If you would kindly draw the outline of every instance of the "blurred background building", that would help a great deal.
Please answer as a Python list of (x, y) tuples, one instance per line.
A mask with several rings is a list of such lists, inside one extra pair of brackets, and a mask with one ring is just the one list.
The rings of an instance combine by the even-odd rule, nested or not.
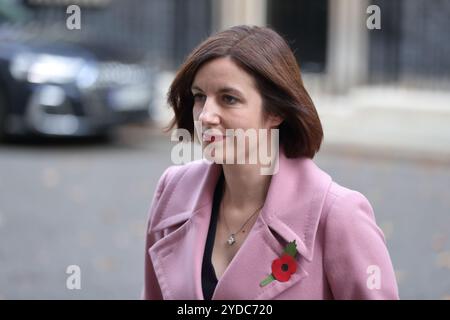
[[(137, 298), (142, 278), (142, 244), (146, 210), (158, 177), (170, 163), (170, 139), (158, 133), (171, 117), (164, 99), (169, 84), (179, 66), (190, 51), (212, 33), (237, 24), (271, 26), (286, 38), (298, 59), (306, 87), (312, 96), (324, 125), (325, 141), (317, 162), (339, 182), (363, 192), (373, 204), (378, 221), (385, 233), (396, 271), (402, 298), (450, 298), (450, 204), (448, 195), (450, 175), (450, 45), (447, 34), (450, 27), (450, 1), (446, 0), (210, 0), (0, 0), (0, 125), (13, 133), (38, 133), (53, 137), (102, 134), (121, 124), (138, 123), (124, 128), (115, 141), (105, 145), (85, 143), (31, 144), (9, 143), (0, 146), (0, 298)], [(86, 285), (79, 293), (65, 289), (64, 267), (78, 261), (82, 268)], [(81, 9), (81, 30), (69, 30), (66, 26), (68, 4), (78, 4)], [(366, 23), (371, 14), (367, 10), (370, 5), (379, 6), (381, 29), (369, 29)], [(75, 76), (55, 72), (61, 64), (76, 69)]]

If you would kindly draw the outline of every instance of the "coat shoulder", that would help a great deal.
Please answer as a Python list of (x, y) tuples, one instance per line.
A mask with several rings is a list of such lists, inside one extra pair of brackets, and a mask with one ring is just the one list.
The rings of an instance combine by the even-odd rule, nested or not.
[(190, 178), (195, 177), (201, 176), (206, 173), (210, 164), (205, 160), (196, 160), (183, 165), (173, 165), (168, 167), (164, 172), (162, 176), (166, 181), (168, 188), (172, 187), (176, 184), (187, 181), (183, 177), (187, 174)]
[[(377, 224), (373, 208), (366, 196), (360, 192), (341, 186), (333, 181), (328, 192), (328, 207), (325, 213), (322, 225), (323, 235), (323, 255), (325, 272), (335, 299), (398, 299), (398, 290), (393, 267), (386, 244), (386, 239), (381, 229)], [(374, 267), (379, 274), (383, 274), (383, 286), (374, 285), (370, 282), (373, 277)]]
[(149, 213), (149, 230), (156, 231), (161, 230), (171, 225), (179, 223), (187, 218), (188, 214), (192, 212), (188, 205), (191, 201), (196, 190), (195, 186), (199, 184), (202, 178), (206, 176), (210, 165), (206, 160), (196, 160), (183, 165), (173, 165), (167, 168), (161, 176), (158, 182)]
[(363, 223), (370, 221), (377, 233), (381, 235), (384, 238), (381, 231), (376, 224), (376, 217), (372, 206), (370, 202), (364, 194), (360, 192), (341, 185), (334, 181), (332, 181), (325, 198), (321, 219), (321, 224), (324, 228), (326, 226), (329, 231), (342, 232), (346, 229), (345, 231), (350, 232), (359, 229)]
[[(360, 207), (362, 207), (363, 211), (370, 215), (374, 219), (374, 212), (372, 206), (367, 198), (364, 194), (360, 192), (343, 186), (334, 181), (333, 180), (327, 193), (326, 204), (328, 208), (327, 213), (328, 216), (331, 210), (335, 215), (346, 215), (350, 216), (350, 213), (355, 211), (353, 210), (347, 211), (346, 209)], [(340, 208), (344, 209), (345, 210), (340, 210)]]

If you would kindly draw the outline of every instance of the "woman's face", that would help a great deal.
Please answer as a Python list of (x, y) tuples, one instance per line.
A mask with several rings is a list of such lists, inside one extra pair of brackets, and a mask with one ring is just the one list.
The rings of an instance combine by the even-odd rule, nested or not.
[(236, 136), (227, 135), (227, 129), (241, 129), (248, 132), (254, 131), (259, 139), (259, 129), (269, 129), (278, 126), (281, 121), (278, 117), (264, 115), (263, 111), (262, 98), (256, 87), (253, 77), (242, 69), (228, 57), (224, 57), (211, 60), (203, 65), (198, 71), (194, 79), (191, 89), (194, 97), (193, 118), (197, 121), (196, 130), (197, 137), (202, 143), (203, 150), (208, 147), (215, 155), (219, 149), (224, 160), (228, 152), (233, 151), (233, 162), (238, 154), (245, 154), (247, 160), (249, 153), (254, 152), (258, 145), (245, 144), (245, 148), (240, 148)]

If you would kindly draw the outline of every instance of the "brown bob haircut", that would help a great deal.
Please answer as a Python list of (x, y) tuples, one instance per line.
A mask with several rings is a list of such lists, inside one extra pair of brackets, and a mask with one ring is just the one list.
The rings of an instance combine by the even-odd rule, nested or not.
[(280, 145), (283, 147), (285, 155), (289, 158), (295, 158), (303, 156), (311, 158), (318, 152), (323, 138), (322, 126), (315, 107), (303, 84), (298, 64), (288, 44), (279, 34), (269, 28), (243, 25), (233, 27), (211, 36), (201, 43), (187, 58), (179, 70), (169, 89), (168, 96), (168, 103), (173, 108), (175, 116), (169, 126), (169, 130), (175, 127), (187, 129), (194, 136), (194, 122), (192, 110), (194, 103), (191, 87), (197, 72), (203, 64), (216, 58), (229, 57), (240, 67), (252, 76), (263, 101), (263, 109), (265, 113), (278, 116), (284, 120), (279, 126)]

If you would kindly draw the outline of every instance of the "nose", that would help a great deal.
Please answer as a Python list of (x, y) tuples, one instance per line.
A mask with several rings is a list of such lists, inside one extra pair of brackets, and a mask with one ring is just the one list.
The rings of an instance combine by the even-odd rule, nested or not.
[(208, 126), (218, 124), (220, 123), (220, 117), (217, 111), (217, 107), (212, 100), (213, 99), (206, 99), (205, 103), (199, 116), (198, 120), (201, 121), (202, 125)]

